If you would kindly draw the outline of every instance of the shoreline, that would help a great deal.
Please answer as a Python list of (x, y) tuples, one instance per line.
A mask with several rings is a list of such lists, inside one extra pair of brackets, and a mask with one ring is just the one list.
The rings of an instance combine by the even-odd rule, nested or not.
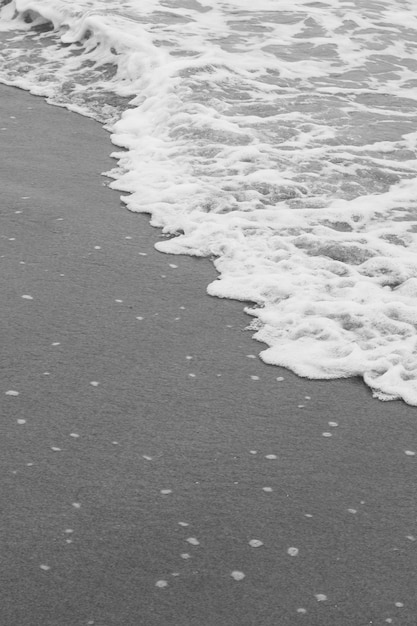
[[(417, 445), (415, 409), (399, 401), (379, 402), (358, 378), (314, 382), (257, 359), (261, 346), (244, 329), (251, 319), (243, 312), (243, 303), (209, 297), (204, 290), (217, 273), (209, 260), (163, 254), (153, 249), (161, 233), (149, 225), (147, 215), (129, 213), (101, 174), (113, 166), (109, 136), (98, 123), (19, 90), (1, 85), (2, 188), (1, 317), (3, 324), (2, 431), (1, 446), (5, 553), (3, 561), (4, 598), (0, 621), (8, 626), (72, 626), (90, 623), (101, 626), (289, 626), (300, 623), (312, 626), (347, 626), (367, 624), (414, 624), (417, 617), (415, 462)], [(241, 581), (232, 577), (235, 571), (245, 573)]]

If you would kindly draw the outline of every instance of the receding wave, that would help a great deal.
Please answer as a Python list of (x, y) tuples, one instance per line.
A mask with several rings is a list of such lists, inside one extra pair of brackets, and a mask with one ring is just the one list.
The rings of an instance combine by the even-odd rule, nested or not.
[(124, 2), (75, 0), (70, 6), (59, 0), (13, 0), (0, 3), (1, 57), (0, 80), (46, 97), (49, 101), (99, 119), (110, 130), (113, 143), (124, 150), (114, 154), (119, 163), (110, 173), (129, 210), (151, 214), (151, 223), (171, 236), (156, 245), (163, 252), (213, 257), (220, 277), (207, 287), (211, 295), (254, 302), (246, 311), (254, 318), (250, 326), (256, 338), (269, 346), (261, 352), (261, 359), (312, 378), (361, 376), (380, 399), (400, 398), (417, 406), (417, 158), (417, 89), (415, 51), (417, 17), (411, 3), (397, 0), (362, 2), (283, 0), (277, 9), (273, 0), (260, 0), (255, 7), (246, 0), (204, 3), (196, 0), (153, 0)]

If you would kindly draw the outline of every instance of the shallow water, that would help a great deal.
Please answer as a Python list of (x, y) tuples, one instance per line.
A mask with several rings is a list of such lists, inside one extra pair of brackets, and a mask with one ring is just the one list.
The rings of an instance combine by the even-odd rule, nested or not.
[(254, 5), (244, 0), (227, 2), (78, 0), (69, 4), (55, 0), (15, 0), (1, 4), (0, 25), (2, 32), (0, 80), (48, 97), (49, 101), (97, 118), (111, 131), (113, 144), (124, 148), (111, 175), (131, 211), (151, 213), (151, 222), (171, 236), (156, 245), (160, 251), (214, 257), (220, 278), (208, 286), (209, 294), (255, 302), (249, 310), (256, 338), (270, 346), (260, 354), (266, 362), (286, 366), (303, 376), (322, 379), (360, 375), (380, 399), (400, 398), (417, 406), (417, 335), (416, 178), (417, 10), (409, 1), (306, 2), (261, 0)]

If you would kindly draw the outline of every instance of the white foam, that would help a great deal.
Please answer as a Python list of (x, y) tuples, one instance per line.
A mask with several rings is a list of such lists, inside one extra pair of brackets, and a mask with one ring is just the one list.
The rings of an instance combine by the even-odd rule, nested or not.
[[(157, 243), (158, 251), (214, 257), (219, 276), (208, 288), (208, 294), (253, 302), (247, 309), (255, 338), (269, 346), (260, 354), (265, 362), (288, 368), (311, 379), (361, 376), (379, 399), (401, 398), (417, 406), (417, 288), (416, 231), (417, 155), (415, 62), (413, 44), (417, 35), (417, 19), (412, 9), (399, 0), (383, 0), (361, 6), (341, 1), (314, 3), (304, 0), (282, 0), (278, 10), (274, 1), (229, 0), (202, 2), (144, 0), (139, 9), (135, 0), (73, 0), (13, 0), (0, 11), (0, 28), (7, 33), (8, 45), (0, 50), (0, 80), (48, 97), (49, 101), (100, 119), (112, 130), (112, 142), (125, 150), (114, 154), (119, 164), (110, 172), (130, 211), (150, 213), (152, 224), (175, 236)], [(54, 30), (47, 38), (41, 33), (50, 23)]]

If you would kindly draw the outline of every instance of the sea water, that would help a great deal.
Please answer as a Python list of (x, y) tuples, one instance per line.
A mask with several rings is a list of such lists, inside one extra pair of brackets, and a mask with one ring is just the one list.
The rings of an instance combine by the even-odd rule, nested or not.
[(260, 353), (264, 362), (283, 366), (310, 378), (362, 377), (380, 399), (400, 398), (417, 406), (417, 6), (414, 0), (73, 0), (3, 0), (0, 4), (0, 81), (47, 97), (48, 101), (99, 119), (110, 132), (118, 164), (110, 174), (130, 211), (150, 213), (152, 223), (166, 235), (156, 247), (163, 252), (211, 257), (220, 275), (207, 289), (210, 295), (246, 301), (254, 336), (268, 346)]

